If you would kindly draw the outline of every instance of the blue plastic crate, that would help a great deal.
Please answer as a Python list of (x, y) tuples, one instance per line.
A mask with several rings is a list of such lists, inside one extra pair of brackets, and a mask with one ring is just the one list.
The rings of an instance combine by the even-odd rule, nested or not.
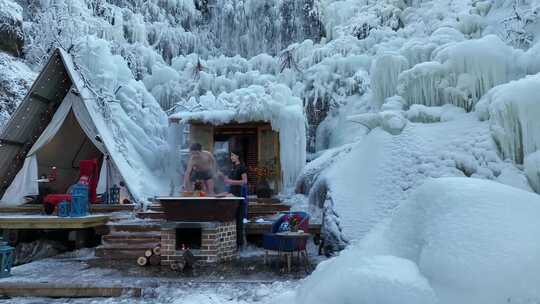
[(72, 217), (79, 217), (86, 216), (88, 213), (89, 204), (88, 191), (88, 185), (78, 184), (73, 187), (71, 195), (72, 197), (70, 215)]

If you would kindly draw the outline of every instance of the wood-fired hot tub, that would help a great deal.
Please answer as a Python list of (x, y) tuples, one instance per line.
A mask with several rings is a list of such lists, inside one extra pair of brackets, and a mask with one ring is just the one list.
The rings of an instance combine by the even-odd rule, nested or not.
[(237, 208), (244, 198), (240, 197), (162, 197), (156, 197), (156, 200), (160, 202), (163, 208), (164, 216), (167, 221), (192, 221), (196, 222), (211, 221), (227, 222), (235, 220)]

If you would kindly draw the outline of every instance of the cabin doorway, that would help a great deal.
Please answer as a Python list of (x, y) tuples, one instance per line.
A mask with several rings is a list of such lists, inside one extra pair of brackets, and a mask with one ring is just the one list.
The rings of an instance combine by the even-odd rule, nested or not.
[(230, 172), (232, 165), (230, 161), (229, 154), (230, 151), (239, 151), (241, 160), (244, 163), (248, 170), (248, 190), (250, 194), (257, 194), (257, 168), (259, 156), (258, 153), (258, 143), (257, 128), (252, 126), (245, 126), (241, 124), (232, 126), (219, 126), (214, 128), (214, 152), (218, 165), (223, 172)]

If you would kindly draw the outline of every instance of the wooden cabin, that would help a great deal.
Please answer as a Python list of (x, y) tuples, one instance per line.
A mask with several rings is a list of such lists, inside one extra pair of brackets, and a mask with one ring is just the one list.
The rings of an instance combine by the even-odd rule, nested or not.
[[(269, 197), (278, 193), (282, 190), (282, 178), (281, 174), (279, 133), (273, 130), (271, 124), (267, 122), (231, 123), (219, 125), (215, 125), (198, 121), (189, 121), (187, 129), (185, 133), (188, 133), (186, 146), (196, 143), (200, 143), (203, 147), (203, 149), (214, 153), (216, 159), (221, 170), (226, 172), (230, 163), (228, 158), (229, 152), (233, 149), (242, 151), (241, 157), (244, 163), (248, 168), (248, 179), (249, 193), (261, 197)], [(171, 123), (179, 123), (180, 119), (171, 119)]]

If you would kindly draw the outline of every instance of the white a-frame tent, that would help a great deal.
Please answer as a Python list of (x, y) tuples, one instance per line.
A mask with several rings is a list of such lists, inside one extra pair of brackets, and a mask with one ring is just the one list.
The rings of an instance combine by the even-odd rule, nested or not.
[(47, 190), (53, 193), (66, 193), (69, 186), (76, 182), (79, 172), (79, 161), (86, 159), (98, 159), (101, 165), (98, 193), (106, 192), (106, 182), (113, 183), (123, 180), (122, 174), (114, 164), (114, 155), (110, 155), (106, 145), (101, 139), (99, 129), (96, 120), (101, 118), (90, 108), (78, 87), (81, 81), (71, 62), (69, 55), (58, 49), (56, 49), (19, 107), (0, 134), (0, 206), (17, 206), (25, 203), (28, 196), (39, 195), (40, 191), (38, 180), (40, 176), (48, 174), (53, 166), (57, 168), (57, 179), (47, 184)]

